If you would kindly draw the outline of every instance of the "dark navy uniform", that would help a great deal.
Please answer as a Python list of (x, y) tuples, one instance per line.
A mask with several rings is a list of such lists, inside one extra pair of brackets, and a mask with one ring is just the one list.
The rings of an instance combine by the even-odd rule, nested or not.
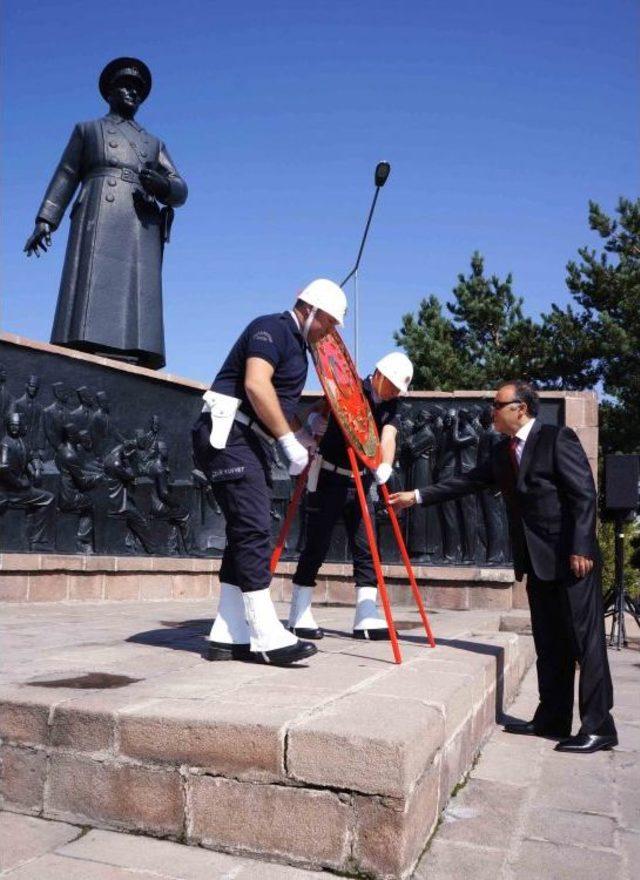
[(215, 497), (225, 516), (227, 541), (220, 572), (220, 581), (238, 586), (244, 593), (268, 588), (271, 578), (269, 567), (271, 552), (271, 487), (268, 451), (266, 444), (275, 442), (257, 416), (249, 400), (244, 385), (247, 359), (257, 357), (267, 361), (275, 368), (271, 380), (285, 416), (289, 422), (294, 416), (307, 376), (307, 348), (296, 320), (291, 312), (261, 316), (251, 322), (236, 341), (211, 386), (212, 390), (242, 400), (239, 413), (248, 418), (250, 424), (234, 421), (226, 446), (223, 450), (214, 449), (209, 442), (211, 418), (207, 412), (201, 414), (193, 429), (194, 457), (198, 466), (208, 476)]
[[(355, 485), (351, 472), (346, 441), (338, 423), (331, 414), (318, 451), (323, 456), (323, 467), (320, 472), (317, 490), (307, 496), (306, 541), (292, 582), (301, 586), (315, 586), (317, 574), (328, 552), (334, 527), (341, 515), (344, 520), (353, 561), (354, 579), (357, 587), (376, 585), (377, 581)], [(379, 432), (387, 425), (399, 428), (398, 399), (376, 402), (370, 376), (363, 383), (363, 389), (369, 403)], [(366, 469), (361, 471), (370, 514), (373, 519), (373, 506), (369, 498), (369, 492), (373, 479), (371, 472)]]

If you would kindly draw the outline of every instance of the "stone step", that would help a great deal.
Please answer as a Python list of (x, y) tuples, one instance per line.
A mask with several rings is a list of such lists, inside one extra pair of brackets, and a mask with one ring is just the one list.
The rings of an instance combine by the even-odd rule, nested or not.
[(260, 857), (303, 867), (392, 878), (409, 876), (455, 786), (465, 775), (503, 708), (511, 702), (534, 655), (530, 637), (500, 630), (501, 614), (485, 612), (440, 612), (432, 617), (438, 647), (430, 649), (417, 627), (417, 614), (408, 611), (399, 622), (403, 664), (393, 665), (389, 643), (358, 642), (349, 637), (353, 612), (340, 608), (319, 609), (318, 618), (328, 633), (306, 668), (284, 669), (240, 663), (206, 663), (197, 654), (210, 623), (206, 604), (192, 602), (185, 622), (185, 603), (137, 603), (107, 610), (104, 606), (41, 606), (21, 615), (18, 606), (8, 609), (9, 665), (0, 694), (4, 797), (10, 809), (71, 823), (148, 834), (234, 854)]
[[(113, 556), (92, 556), (53, 554), (0, 553), (0, 603), (166, 601), (216, 598), (219, 592), (220, 558), (204, 558)], [(458, 610), (527, 608), (527, 601), (523, 583), (515, 582), (512, 568), (468, 566), (444, 566), (415, 564), (413, 570), (424, 601), (431, 608), (444, 608)], [(351, 564), (325, 563), (320, 571), (314, 597), (316, 603), (353, 604), (354, 598)], [(383, 564), (383, 570), (392, 603), (397, 606), (415, 606), (403, 565)], [(290, 597), (292, 579), (298, 563), (282, 560), (270, 586), (275, 599), (287, 601)]]

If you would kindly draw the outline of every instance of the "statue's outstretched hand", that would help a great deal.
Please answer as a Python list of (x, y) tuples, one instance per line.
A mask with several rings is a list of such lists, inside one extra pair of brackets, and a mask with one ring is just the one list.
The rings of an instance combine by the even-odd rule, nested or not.
[(42, 221), (37, 221), (33, 232), (25, 244), (24, 251), (29, 257), (33, 254), (37, 257), (41, 256), (37, 248), (41, 248), (44, 254), (51, 245), (51, 227), (49, 223)]
[(155, 197), (161, 199), (166, 197), (170, 191), (170, 185), (165, 175), (150, 168), (145, 168), (139, 174), (141, 183), (146, 192)]

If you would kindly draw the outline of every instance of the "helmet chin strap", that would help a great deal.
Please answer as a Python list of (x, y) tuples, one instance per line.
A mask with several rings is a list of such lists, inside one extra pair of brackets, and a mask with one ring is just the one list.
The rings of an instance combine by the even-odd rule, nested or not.
[(372, 378), (371, 387), (373, 392), (374, 402), (378, 404), (383, 400), (378, 390), (379, 381), (376, 381), (375, 375), (376, 377), (376, 370)]
[(317, 306), (312, 308), (305, 320), (302, 330), (302, 334), (305, 342), (308, 342), (308, 335), (318, 310)]

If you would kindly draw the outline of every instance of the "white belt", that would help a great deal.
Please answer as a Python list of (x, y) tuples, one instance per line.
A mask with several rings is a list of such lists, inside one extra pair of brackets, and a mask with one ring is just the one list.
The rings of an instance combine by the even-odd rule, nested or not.
[(272, 445), (276, 442), (274, 438), (262, 429), (256, 420), (252, 420), (248, 415), (241, 411), (237, 411), (235, 415), (235, 421), (247, 426), (266, 442)]
[[(329, 471), (334, 472), (340, 475), (349, 477), (352, 479), (354, 479), (353, 473), (351, 469), (342, 468), (330, 462), (323, 460), (321, 466), (321, 468)], [(366, 473), (366, 469), (358, 472), (362, 476)]]

